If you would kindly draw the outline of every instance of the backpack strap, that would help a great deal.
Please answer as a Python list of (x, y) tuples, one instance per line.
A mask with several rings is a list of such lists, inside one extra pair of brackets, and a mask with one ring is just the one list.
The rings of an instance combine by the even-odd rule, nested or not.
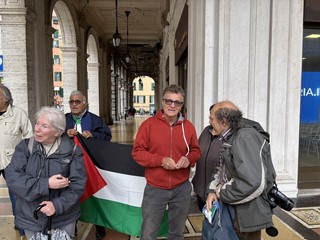
[(33, 148), (34, 141), (34, 137), (32, 137), (34, 136), (30, 137), (28, 144), (28, 148), (30, 155), (31, 155)]

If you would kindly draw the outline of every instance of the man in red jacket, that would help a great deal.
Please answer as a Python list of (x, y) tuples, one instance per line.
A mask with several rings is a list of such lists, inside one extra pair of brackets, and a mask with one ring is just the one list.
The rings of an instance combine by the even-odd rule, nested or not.
[(194, 166), (196, 162), (200, 157), (201, 152), (199, 147), (195, 129), (191, 122), (187, 120), (181, 112), (184, 101), (185, 92), (179, 85), (170, 85), (163, 91), (162, 110), (157, 112), (156, 115), (148, 119), (142, 123), (137, 133), (132, 152), (132, 156), (137, 163), (145, 167), (145, 176), (147, 183), (144, 192), (142, 207), (143, 222), (141, 232), (141, 240), (152, 240), (157, 239), (157, 234), (166, 209), (168, 208), (169, 225), (168, 240), (184, 240), (183, 233), (190, 204), (191, 190), (191, 185), (189, 181), (189, 177), (190, 167)]

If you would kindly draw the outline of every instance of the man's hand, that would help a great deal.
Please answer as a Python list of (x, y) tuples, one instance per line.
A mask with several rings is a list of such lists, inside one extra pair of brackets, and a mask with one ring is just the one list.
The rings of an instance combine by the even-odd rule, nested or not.
[(170, 170), (174, 170), (176, 168), (176, 164), (174, 160), (172, 158), (168, 157), (164, 157), (162, 161), (162, 167), (165, 169)]
[(182, 156), (179, 161), (178, 161), (176, 165), (176, 169), (185, 168), (187, 168), (190, 164), (190, 163), (187, 157), (186, 156)]
[(77, 130), (73, 128), (67, 130), (67, 135), (72, 138), (77, 135)]
[(212, 202), (214, 201), (218, 201), (218, 198), (215, 193), (209, 193), (207, 196), (206, 203), (206, 207), (209, 212), (212, 207)]
[(82, 132), (82, 136), (85, 138), (92, 138), (93, 136), (91, 132), (87, 130), (86, 130)]

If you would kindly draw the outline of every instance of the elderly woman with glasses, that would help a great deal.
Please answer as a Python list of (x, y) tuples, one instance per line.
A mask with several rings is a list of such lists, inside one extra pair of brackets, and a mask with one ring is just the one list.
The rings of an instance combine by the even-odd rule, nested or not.
[[(52, 216), (51, 229), (58, 228), (64, 230), (73, 238), (76, 220), (80, 217), (80, 198), (84, 190), (86, 182), (86, 173), (83, 160), (83, 155), (81, 149), (74, 144), (73, 140), (68, 137), (64, 132), (66, 127), (66, 121), (65, 116), (59, 109), (48, 107), (44, 107), (36, 113), (36, 121), (34, 129), (34, 138), (23, 140), (18, 144), (13, 155), (11, 162), (5, 170), (6, 178), (8, 187), (17, 195), (17, 201), (15, 221), (15, 225), (25, 230), (28, 240), (35, 232), (42, 232), (46, 230), (48, 218)], [(42, 206), (37, 215), (38, 219), (34, 218), (34, 211), (38, 206)]]

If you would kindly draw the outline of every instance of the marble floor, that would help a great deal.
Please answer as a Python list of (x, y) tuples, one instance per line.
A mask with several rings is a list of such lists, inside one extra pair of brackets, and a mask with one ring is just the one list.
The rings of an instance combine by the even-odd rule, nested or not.
[[(291, 239), (289, 240), (302, 239), (313, 240), (320, 239), (320, 196), (302, 197), (294, 199), (295, 207), (291, 212), (284, 211), (277, 207), (275, 210), (274, 219), (275, 226), (279, 231), (278, 237), (270, 238), (264, 231), (263, 233), (263, 239), (266, 240), (277, 239), (284, 240)], [(0, 177), (0, 240), (4, 240), (27, 239), (24, 237), (20, 237), (19, 231), (14, 230), (13, 225), (13, 219), (10, 202), (6, 185), (2, 177)], [(128, 119), (124, 121), (115, 122), (110, 128), (113, 136), (112, 141), (125, 144), (132, 144), (136, 133), (140, 125), (148, 116), (137, 116), (133, 119)], [(201, 240), (201, 223), (203, 218), (197, 207), (195, 196), (192, 196), (192, 202), (190, 208), (188, 219), (186, 223), (185, 234), (185, 239), (192, 240)], [(95, 240), (95, 229), (91, 224), (80, 222), (78, 224), (78, 234), (76, 239), (81, 240)], [(137, 238), (107, 229), (107, 233), (104, 239), (107, 240), (136, 240)]]

